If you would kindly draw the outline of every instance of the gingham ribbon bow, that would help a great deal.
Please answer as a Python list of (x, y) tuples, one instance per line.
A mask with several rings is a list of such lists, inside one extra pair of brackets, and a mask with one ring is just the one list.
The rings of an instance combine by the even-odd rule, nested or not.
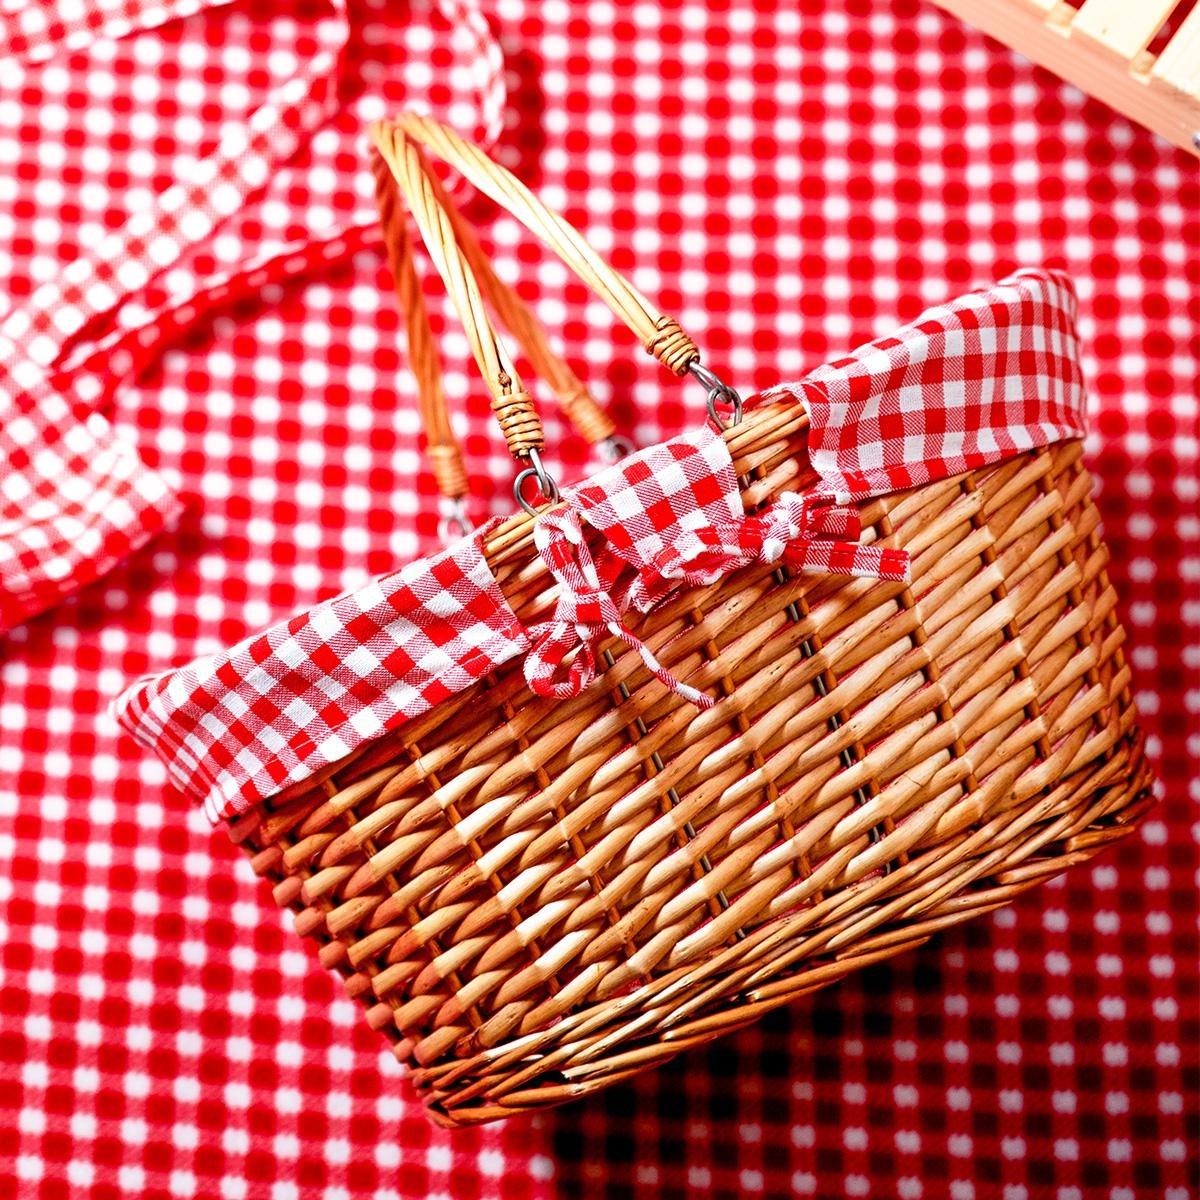
[(629, 604), (640, 611), (649, 611), (665, 594), (679, 586), (705, 586), (736, 570), (756, 562), (777, 563), (794, 570), (902, 581), (908, 578), (909, 556), (905, 550), (857, 544), (862, 529), (856, 508), (786, 491), (762, 513), (693, 530), (677, 543), (665, 546), (641, 571), (629, 590)]
[(753, 562), (780, 563), (796, 570), (897, 580), (907, 579), (910, 558), (904, 550), (857, 544), (846, 539), (860, 536), (860, 522), (856, 509), (788, 491), (760, 514), (716, 522), (683, 532), (678, 540), (667, 544), (641, 565), (620, 606), (601, 576), (583, 533), (577, 501), (571, 497), (564, 508), (541, 515), (534, 528), (535, 547), (558, 585), (559, 595), (553, 618), (528, 630), (532, 645), (525, 661), (525, 679), (538, 695), (570, 699), (588, 687), (596, 676), (596, 644), (609, 635), (636, 649), (647, 669), (669, 689), (704, 709), (714, 706), (713, 698), (675, 678), (622, 622), (622, 607), (646, 612), (680, 586), (705, 586)]
[[(583, 534), (579, 510), (570, 504), (561, 509), (543, 514), (536, 523), (534, 533), (535, 547), (558, 585), (558, 598), (552, 619), (527, 629), (531, 644), (524, 665), (524, 673), (531, 690), (542, 696), (568, 699), (578, 695), (594, 681), (596, 674), (596, 646), (607, 635), (618, 639), (637, 651), (648, 670), (669, 688), (702, 708), (712, 707), (713, 699), (680, 681), (667, 671), (644, 643), (624, 627), (616, 600), (601, 581), (597, 567)], [(564, 662), (573, 651), (574, 657), (564, 670)]]

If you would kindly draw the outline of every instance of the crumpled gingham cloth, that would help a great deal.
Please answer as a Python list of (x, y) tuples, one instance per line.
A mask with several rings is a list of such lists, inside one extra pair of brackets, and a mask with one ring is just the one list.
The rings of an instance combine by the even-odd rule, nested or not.
[[(131, 445), (113, 431), (103, 415), (91, 411), (71, 392), (36, 377), (37, 372), (17, 347), (0, 341), (0, 561), (0, 634), (100, 577), (177, 517), (181, 507), (166, 483), (144, 465)], [(20, 386), (22, 373), (32, 386)]]
[[(485, 560), (481, 533), (266, 630), (230, 649), (140, 682), (121, 697), (115, 708), (121, 725), (161, 757), (175, 786), (202, 803), (212, 820), (237, 814), (307, 779), (524, 653), (527, 683), (539, 694), (565, 699), (580, 694), (595, 678), (594, 643), (612, 635), (631, 644), (663, 683), (703, 708), (714, 700), (670, 675), (622, 621), (623, 609), (647, 611), (681, 586), (704, 584), (760, 558), (808, 571), (904, 580), (909, 568), (905, 551), (847, 542), (858, 535), (854, 511), (842, 506), (948, 476), (1085, 432), (1086, 400), (1079, 363), (1075, 293), (1063, 274), (1024, 270), (997, 284), (926, 312), (917, 321), (798, 382), (769, 390), (768, 397), (793, 396), (806, 406), (817, 485), (803, 496), (785, 494), (763, 514), (746, 516), (726, 443), (709, 427), (631, 455), (565, 494), (566, 509), (537, 517), (534, 543), (560, 588), (556, 610), (548, 621), (527, 631), (512, 612)], [(617, 573), (595, 564), (579, 529), (581, 519), (604, 535), (604, 547), (636, 573), (622, 598), (610, 593)], [(827, 536), (830, 515), (841, 519), (835, 537)]]
[[(1200, 317), (1200, 191), (1192, 160), (924, 3), (593, 3), (573, 9), (504, 0), (486, 10), (510, 64), (505, 156), (696, 336), (711, 363), (751, 392), (797, 377), (945, 298), (1030, 261), (1063, 266), (1077, 282), (1091, 414), (1089, 452), (1163, 802), (1134, 839), (1010, 907), (605, 1094), (542, 1116), (451, 1134), (430, 1126), (392, 1061), (244, 864), (104, 711), (126, 680), (232, 644), (250, 632), (436, 549), (436, 490), (422, 466), (394, 299), (379, 251), (285, 259), (221, 292), (215, 282), (259, 248), (333, 238), (373, 197), (356, 191), (360, 122), (416, 99), (449, 117), (458, 97), (444, 23), (412, 6), (355, 6), (340, 73), (347, 106), (209, 243), (179, 261), (197, 310), (113, 351), (132, 355), (116, 394), (88, 401), (191, 506), (180, 521), (92, 587), (0, 640), (0, 1192), (21, 1196), (286, 1198), (781, 1195), (1026, 1200), (1194, 1200), (1197, 1018), (1195, 759), (1197, 423), (1195, 329)], [(224, 121), (240, 121), (315, 52), (326, 5), (230, 6), (0, 74), (0, 269), (13, 307), (209, 153)], [(503, 220), (475, 211), (507, 277), (521, 280), (625, 431), (647, 446), (703, 422), (703, 395), (668, 378)], [(473, 518), (511, 508), (509, 461), (462, 344), (447, 332), (451, 395), (477, 474)], [(553, 467), (567, 480), (587, 474), (586, 448), (547, 413)]]
[[(0, 319), (0, 450), (7, 466), (0, 484), (0, 634), (104, 574), (179, 514), (178, 500), (86, 402), (117, 387), (173, 325), (194, 323), (203, 305), (219, 304), (234, 288), (257, 289), (275, 272), (296, 273), (316, 256), (329, 262), (345, 255), (373, 233), (374, 213), (357, 210), (342, 230), (324, 239), (301, 233), (276, 246), (268, 239), (245, 243), (245, 255), (214, 281), (168, 271), (189, 253), (212, 243), (227, 220), (263, 189), (272, 171), (309, 140), (336, 109), (337, 62), (349, 36), (345, 0), (325, 0), (313, 32), (316, 45), (245, 119), (224, 124), (219, 140), (179, 180), (75, 257), (64, 269)], [(94, 0), (60, 9), (31, 6), (0, 17), (0, 57), (35, 64), (82, 45), (109, 55), (114, 39), (233, 2), (228, 0)], [(486, 145), (498, 137), (504, 102), (502, 54), (474, 0), (430, 0), (451, 26), (446, 45), (455, 48), (477, 104), (466, 107)]]

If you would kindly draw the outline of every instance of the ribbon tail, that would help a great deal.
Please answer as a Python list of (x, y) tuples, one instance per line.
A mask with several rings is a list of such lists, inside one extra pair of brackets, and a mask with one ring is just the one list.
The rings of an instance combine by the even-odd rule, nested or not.
[(909, 583), (911, 564), (908, 552), (900, 549), (842, 541), (819, 539), (801, 539), (790, 544), (784, 555), (784, 562), (791, 568), (802, 572), (828, 574)]
[(618, 622), (613, 622), (608, 625), (609, 632), (636, 651), (649, 672), (671, 691), (703, 710), (711, 709), (716, 703), (713, 697), (679, 680), (660, 663), (648, 646)]

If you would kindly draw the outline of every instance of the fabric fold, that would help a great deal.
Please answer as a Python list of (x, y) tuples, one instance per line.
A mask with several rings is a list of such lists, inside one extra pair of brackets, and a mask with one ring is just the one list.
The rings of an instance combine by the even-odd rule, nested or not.
[(796, 383), (778, 385), (755, 398), (758, 404), (790, 396), (802, 402), (809, 416), (808, 452), (812, 466), (822, 478), (821, 494), (838, 503), (860, 500), (958, 474), (1055, 441), (1086, 435), (1086, 400), (1076, 323), (1078, 302), (1069, 276), (1058, 270), (1022, 269), (995, 284), (925, 311), (915, 321), (820, 368)]
[(464, 689), (526, 649), (529, 640), (504, 597), (482, 553), (487, 526), (436, 555), (325, 602), (221, 652), (138, 682), (114, 702), (113, 714), (125, 730), (163, 759), (173, 785), (203, 804), (211, 820), (232, 816), (342, 760), (364, 744)]

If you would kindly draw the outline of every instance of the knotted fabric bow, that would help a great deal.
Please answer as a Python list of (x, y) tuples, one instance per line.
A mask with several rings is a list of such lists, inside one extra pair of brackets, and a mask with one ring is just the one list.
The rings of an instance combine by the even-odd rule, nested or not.
[[(820, 481), (806, 494), (784, 493), (763, 512), (747, 516), (725, 440), (708, 428), (641, 452), (605, 470), (567, 496), (566, 503), (603, 536), (595, 561), (582, 540), (551, 535), (565, 519), (578, 530), (578, 517), (541, 516), (543, 557), (562, 590), (558, 612), (525, 677), (538, 694), (571, 697), (595, 677), (595, 643), (606, 631), (635, 647), (654, 674), (673, 690), (705, 708), (713, 701), (670, 675), (619, 620), (625, 611), (648, 612), (680, 587), (707, 585), (754, 562), (776, 563), (797, 571), (908, 581), (909, 558), (903, 549), (860, 543), (859, 502), (964, 471), (1084, 432), (1085, 401), (1074, 330), (1075, 297), (1065, 276), (1024, 270), (996, 286), (927, 312), (913, 325), (867, 346), (791, 385), (783, 385), (759, 397), (757, 403), (789, 397), (803, 404), (809, 419), (808, 452)], [(577, 655), (565, 673), (560, 669), (572, 649)]]
[(776, 563), (796, 571), (874, 578), (899, 582), (908, 578), (909, 556), (905, 550), (857, 543), (862, 530), (858, 513), (852, 506), (816, 501), (810, 496), (785, 491), (766, 510), (740, 520), (724, 521), (690, 532), (676, 543), (665, 547), (646, 565), (628, 592), (630, 606), (644, 612), (650, 610), (665, 595), (679, 586), (707, 586), (735, 570), (757, 562)]
[[(529, 687), (539, 695), (565, 699), (576, 696), (594, 681), (596, 670), (596, 645), (605, 636), (615, 637), (637, 651), (648, 670), (666, 686), (703, 708), (712, 707), (713, 699), (678, 680), (663, 667), (648, 647), (623, 625), (618, 604), (602, 582), (583, 533), (579, 510), (571, 505), (539, 516), (534, 533), (535, 546), (558, 585), (559, 594), (553, 618), (528, 629), (531, 645), (523, 667)], [(563, 663), (574, 650), (575, 656), (564, 671)]]
[[(558, 585), (559, 594), (553, 618), (528, 630), (532, 645), (525, 662), (525, 678), (536, 694), (569, 700), (588, 687), (596, 676), (596, 643), (610, 635), (636, 650), (649, 671), (669, 689), (702, 708), (712, 708), (714, 698), (676, 678), (622, 622), (622, 610), (648, 611), (681, 586), (707, 586), (734, 571), (757, 562), (778, 563), (793, 570), (906, 581), (910, 558), (904, 550), (856, 543), (861, 531), (856, 509), (787, 491), (760, 514), (738, 517), (732, 514), (681, 532), (636, 565), (637, 574), (627, 588), (613, 591), (615, 572), (609, 559), (604, 580), (583, 534), (580, 499), (570, 494), (564, 507), (539, 516), (533, 536), (541, 558)], [(688, 461), (710, 463), (725, 450), (721, 441), (710, 429), (689, 438), (700, 454)], [(737, 489), (727, 451), (724, 462), (711, 477), (722, 482), (721, 500), (731, 500), (729, 489)], [(618, 468), (597, 478), (609, 501), (620, 488), (623, 472)], [(656, 451), (668, 457), (685, 443), (676, 442), (642, 453), (632, 465), (634, 472)], [(606, 478), (617, 486), (603, 487)]]

